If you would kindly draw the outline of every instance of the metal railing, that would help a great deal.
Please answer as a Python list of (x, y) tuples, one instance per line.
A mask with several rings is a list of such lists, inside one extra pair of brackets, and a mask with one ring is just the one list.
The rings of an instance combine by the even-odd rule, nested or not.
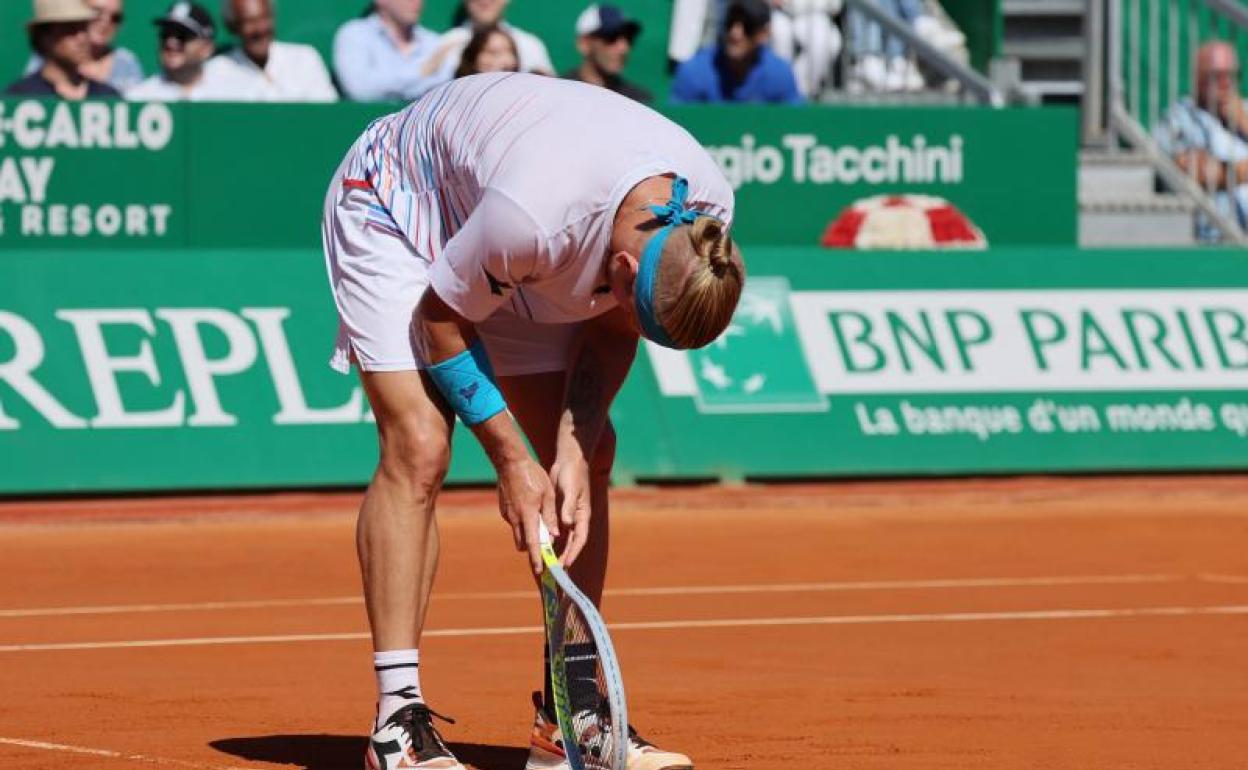
[[(1007, 104), (1007, 96), (983, 75), (966, 64), (953, 58), (921, 37), (910, 24), (894, 15), (870, 0), (844, 0), (846, 20), (855, 12), (881, 28), (884, 40), (894, 39), (899, 42), (906, 58), (921, 63), (929, 71), (957, 85), (958, 92), (973, 102), (999, 107)], [(847, 44), (843, 47), (841, 57), (842, 71), (847, 77), (861, 61), (860, 41), (852, 34), (847, 34)]]
[[(1212, 39), (1224, 40), (1242, 52), (1248, 47), (1248, 9), (1234, 0), (1090, 0), (1085, 29), (1087, 48), (1086, 85), (1083, 106), (1083, 144), (1102, 147), (1112, 152), (1125, 145), (1145, 155), (1167, 187), (1193, 200), (1207, 224), (1219, 231), (1224, 241), (1248, 246), (1248, 236), (1239, 221), (1247, 212), (1239, 212), (1232, 191), (1226, 189), (1225, 179), (1234, 179), (1234, 164), (1223, 165), (1223, 185), (1218, 186), (1217, 174), (1208, 173), (1205, 163), (1186, 160), (1182, 163), (1168, 154), (1156, 135), (1172, 107), (1187, 98), (1195, 98), (1200, 89), (1196, 69), (1196, 53), (1201, 44)], [(1228, 200), (1238, 216), (1228, 216), (1218, 205), (1218, 199)]]
[[(812, 47), (825, 54), (791, 57), (800, 82), (819, 85), (808, 95), (814, 99), (843, 102), (944, 102), (957, 101), (1001, 106), (1012, 100), (1021, 100), (1025, 97), (1015, 89), (1000, 89), (977, 71), (919, 35), (911, 24), (882, 7), (874, 0), (830, 0), (824, 3), (805, 3), (812, 8), (795, 15), (786, 26), (788, 31), (782, 36), (773, 22), (773, 47), (794, 54), (796, 48)], [(868, 53), (865, 44), (855, 32), (878, 34), (886, 48), (900, 50), (906, 62), (920, 68), (926, 77), (923, 89), (915, 90), (865, 87), (856, 93), (851, 86), (862, 81), (856, 77), (858, 66)], [(682, 61), (692, 55), (700, 45), (717, 37), (723, 21), (714, 10), (711, 0), (674, 0), (668, 54), (673, 61)], [(840, 69), (842, 86), (834, 89), (834, 71)], [(837, 14), (842, 23), (837, 29), (832, 22), (832, 14)], [(832, 9), (815, 18), (821, 6)], [(928, 80), (941, 81), (933, 88)], [(789, 41), (779, 46), (781, 36)], [(856, 15), (863, 24), (852, 21)]]

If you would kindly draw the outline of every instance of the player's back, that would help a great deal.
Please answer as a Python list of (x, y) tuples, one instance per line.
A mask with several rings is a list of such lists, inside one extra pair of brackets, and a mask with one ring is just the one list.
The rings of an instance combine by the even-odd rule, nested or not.
[(488, 187), (517, 200), (549, 233), (598, 213), (622, 197), (621, 184), (630, 187), (650, 173), (678, 172), (691, 178), (693, 200), (707, 199), (730, 211), (732, 193), (713, 160), (692, 136), (662, 115), (606, 89), (578, 82), (520, 73), (492, 73), (458, 79), (434, 90), (401, 112), (378, 120), (368, 129), (372, 139), (365, 151), (371, 159), (373, 183), (383, 197), (436, 193), (443, 203), (439, 228), (443, 244), (460, 227)]

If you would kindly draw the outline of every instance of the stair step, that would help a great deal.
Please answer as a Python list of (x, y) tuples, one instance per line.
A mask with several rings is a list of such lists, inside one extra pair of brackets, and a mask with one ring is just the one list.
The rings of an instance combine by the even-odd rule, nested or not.
[(1083, 81), (1065, 80), (1056, 81), (1044, 80), (1026, 80), (1022, 86), (1023, 90), (1042, 98), (1053, 96), (1081, 96), (1084, 92), (1084, 85)]
[(1086, 9), (1085, 0), (1006, 0), (1002, 5), (1002, 14), (1007, 17), (1028, 16), (1083, 16)]
[(1080, 211), (1086, 212), (1107, 213), (1111, 212), (1153, 215), (1176, 213), (1190, 216), (1196, 209), (1195, 204), (1186, 198), (1172, 194), (1154, 194), (1138, 196), (1111, 196), (1087, 195), (1080, 193), (1079, 198)]
[(1093, 206), (1098, 200), (1128, 198), (1133, 199), (1148, 198), (1156, 194), (1156, 175), (1148, 156), (1143, 153), (1130, 151), (1108, 152), (1101, 150), (1084, 150), (1079, 154), (1079, 192), (1081, 200), (1086, 198)]
[(1069, 36), (1071, 37), (1024, 39), (1006, 40), (1002, 45), (1002, 54), (1022, 59), (1082, 61), (1085, 51), (1085, 44), (1082, 37)]
[(1081, 247), (1130, 247), (1190, 246), (1195, 243), (1192, 205), (1178, 196), (1158, 195), (1136, 198), (1103, 199), (1080, 195), (1079, 243)]

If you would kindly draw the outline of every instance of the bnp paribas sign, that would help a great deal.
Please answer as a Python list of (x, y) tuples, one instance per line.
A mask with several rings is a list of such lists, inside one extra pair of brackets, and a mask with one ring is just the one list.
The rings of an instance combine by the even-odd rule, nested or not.
[[(1115, 253), (1050, 250), (964, 254), (845, 254), (747, 245), (750, 276), (732, 323), (719, 339), (700, 351), (670, 351), (647, 344), (612, 411), (621, 444), (617, 471), (633, 478), (1222, 469), (1248, 469), (1248, 264), (1239, 253), (1218, 251)], [(143, 489), (233, 488), (364, 483), (373, 471), (377, 455), (376, 430), (357, 379), (336, 373), (326, 364), (338, 324), (319, 253), (311, 250), (224, 251), (74, 250), (61, 252), (5, 250), (0, 257), (10, 277), (0, 287), (0, 494)], [(451, 480), (489, 482), (493, 472), (470, 437), (455, 445)]]
[(647, 346), (663, 394), (688, 398), (705, 414), (805, 413), (844, 409), (860, 437), (965, 435), (987, 443), (997, 437), (1080, 433), (1248, 435), (1248, 289), (1200, 289), (792, 291), (786, 278), (763, 276), (750, 281), (734, 321), (723, 337), (704, 350), (683, 353)]

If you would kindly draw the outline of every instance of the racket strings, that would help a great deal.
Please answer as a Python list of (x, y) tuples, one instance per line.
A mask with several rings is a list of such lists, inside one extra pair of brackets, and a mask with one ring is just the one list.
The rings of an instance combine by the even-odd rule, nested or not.
[(611, 704), (608, 695), (608, 679), (600, 659), (597, 645), (589, 627), (573, 603), (568, 603), (564, 620), (564, 661), (567, 678), (570, 709), (575, 741), (587, 766), (591, 768), (606, 768), (614, 751)]

